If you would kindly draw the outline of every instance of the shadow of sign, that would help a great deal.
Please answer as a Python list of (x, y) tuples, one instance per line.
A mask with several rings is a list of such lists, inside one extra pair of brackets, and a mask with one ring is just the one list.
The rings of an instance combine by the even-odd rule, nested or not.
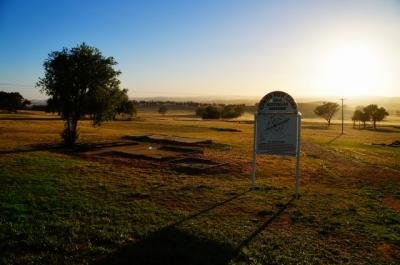
[(332, 139), (327, 142), (327, 144), (331, 144), (332, 143), (338, 139), (343, 135), (341, 134), (340, 134), (336, 136)]
[(54, 151), (62, 153), (67, 153), (71, 154), (83, 152), (97, 149), (109, 147), (114, 147), (131, 146), (137, 143), (125, 142), (110, 142), (108, 143), (97, 143), (99, 144), (93, 143), (90, 144), (86, 143), (78, 143), (73, 147), (66, 147), (61, 143), (45, 143), (30, 145), (20, 149), (6, 150), (0, 150), (0, 155), (3, 154), (26, 153), (30, 152), (43, 151)]
[(120, 249), (113, 255), (102, 260), (95, 264), (183, 264), (203, 265), (208, 264), (228, 264), (234, 249), (232, 246), (201, 238), (195, 236), (175, 227), (167, 227), (156, 232), (136, 243), (127, 245)]
[(295, 199), (295, 197), (292, 197), (286, 204), (281, 207), (280, 208), (277, 212), (268, 219), (259, 227), (252, 233), (247, 237), (236, 247), (235, 252), (235, 256), (240, 253), (240, 250), (245, 247), (249, 245), (250, 242), (264, 230), (278, 217), (289, 207), (293, 204), (292, 203)]
[(240, 258), (240, 250), (245, 247), (289, 207), (293, 201), (294, 197), (288, 201), (288, 203), (284, 205), (272, 216), (253, 232), (245, 238), (236, 246), (226, 243), (218, 242), (192, 234), (178, 227), (182, 223), (199, 216), (238, 198), (250, 191), (245, 191), (225, 200), (200, 211), (187, 216), (169, 226), (161, 229), (136, 242), (130, 243), (122, 247), (109, 256), (100, 259), (92, 263), (97, 265), (114, 264), (147, 264), (151, 265), (160, 264), (170, 264), (217, 265), (222, 265), (229, 264), (233, 259)]
[(235, 247), (231, 245), (213, 241), (205, 238), (200, 238), (178, 228), (178, 226), (188, 220), (193, 219), (216, 208), (224, 205), (242, 196), (251, 190), (247, 190), (231, 197), (185, 217), (168, 226), (153, 233), (139, 241), (124, 246), (111, 255), (95, 262), (96, 265), (115, 264), (184, 264), (204, 265), (213, 264), (219, 265), (228, 264), (231, 259), (235, 254)]

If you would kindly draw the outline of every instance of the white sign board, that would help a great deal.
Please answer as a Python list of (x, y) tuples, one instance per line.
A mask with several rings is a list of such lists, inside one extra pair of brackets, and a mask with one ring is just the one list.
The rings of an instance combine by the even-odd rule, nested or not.
[(301, 115), (298, 111), (297, 105), (293, 98), (287, 93), (280, 91), (275, 91), (270, 93), (269, 93), (262, 98), (255, 113), (254, 128), (254, 141), (253, 162), (252, 187), (255, 187), (256, 167), (256, 160), (257, 154), (264, 154), (284, 156), (296, 156), (296, 187), (295, 194), (297, 198), (299, 194), (300, 178), (299, 160), (300, 158), (300, 141)]
[(287, 155), (296, 156), (297, 138), (297, 123), (298, 119), (296, 114), (285, 114), (281, 113), (272, 115), (270, 114), (264, 114), (262, 113), (257, 115), (256, 120), (256, 126), (257, 130), (256, 133), (257, 137), (256, 142), (256, 150), (257, 154)]
[(298, 114), (297, 105), (291, 96), (284, 92), (279, 91), (275, 91), (268, 94), (262, 98), (258, 106), (257, 113), (255, 118), (256, 130), (256, 143), (255, 150), (257, 154), (288, 155), (296, 156), (297, 152), (298, 130)]
[(257, 113), (290, 113), (297, 114), (298, 110), (297, 109), (297, 105), (293, 98), (288, 94), (284, 92), (280, 91), (276, 91), (269, 93), (263, 97), (258, 105)]

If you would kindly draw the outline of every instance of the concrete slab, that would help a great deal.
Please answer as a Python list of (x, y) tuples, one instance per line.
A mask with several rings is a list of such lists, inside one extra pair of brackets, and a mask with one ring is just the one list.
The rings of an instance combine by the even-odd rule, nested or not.
[(176, 159), (169, 162), (172, 168), (176, 170), (183, 171), (187, 173), (205, 173), (210, 172), (210, 170), (224, 171), (227, 169), (223, 167), (229, 163), (221, 163), (211, 160), (200, 158), (189, 157), (185, 157), (185, 158)]
[(121, 157), (139, 159), (145, 159), (162, 161), (166, 161), (176, 159), (183, 156), (183, 152), (179, 150), (168, 149), (161, 145), (153, 143), (140, 143), (135, 145), (121, 146), (116, 146), (101, 148), (91, 151), (85, 153), (86, 156), (102, 156)]
[(133, 136), (128, 136), (127, 138), (132, 140), (144, 142), (152, 142), (169, 144), (180, 145), (197, 145), (212, 144), (212, 140), (209, 139), (199, 138), (184, 137), (178, 136), (173, 136), (158, 134), (149, 134), (151, 135)]

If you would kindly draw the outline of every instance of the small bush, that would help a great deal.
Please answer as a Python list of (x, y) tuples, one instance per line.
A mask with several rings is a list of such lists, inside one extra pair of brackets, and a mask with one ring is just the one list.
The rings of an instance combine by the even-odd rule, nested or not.
[(204, 107), (197, 107), (195, 112), (196, 116), (201, 117), (203, 116), (203, 111), (204, 113), (205, 109)]
[(199, 107), (196, 110), (196, 116), (202, 117), (204, 119), (209, 119), (230, 118), (236, 118), (240, 116), (244, 113), (244, 106), (242, 105), (227, 105), (222, 108), (222, 109), (215, 106)]
[(226, 105), (221, 112), (221, 117), (224, 118), (236, 118), (240, 116), (244, 113), (244, 106), (242, 105)]
[(204, 119), (219, 119), (221, 115), (220, 111), (217, 107), (213, 106), (207, 106), (201, 113), (201, 117)]
[(159, 113), (163, 115), (165, 115), (167, 113), (168, 109), (166, 106), (160, 106), (158, 110)]

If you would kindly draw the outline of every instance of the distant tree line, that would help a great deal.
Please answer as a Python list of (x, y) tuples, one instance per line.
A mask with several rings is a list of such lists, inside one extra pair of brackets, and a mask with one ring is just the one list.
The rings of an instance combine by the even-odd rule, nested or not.
[(194, 108), (199, 107), (215, 106), (220, 107), (226, 106), (228, 104), (206, 103), (202, 102), (186, 101), (175, 101), (167, 100), (169, 101), (153, 100), (134, 100), (135, 104), (139, 107), (144, 108), (158, 107), (163, 106), (168, 106), (172, 107), (173, 106), (182, 107), (182, 106)]
[(28, 100), (23, 98), (23, 97), (20, 93), (16, 92), (8, 92), (0, 91), (0, 109), (5, 110), (16, 113), (18, 111), (16, 110), (25, 109), (27, 105), (29, 105), (32, 103)]
[(376, 129), (376, 126), (377, 122), (384, 120), (385, 117), (390, 115), (389, 114), (384, 107), (377, 107), (379, 106), (375, 104), (371, 104), (365, 107), (358, 107), (355, 111), (352, 117), (353, 125), (354, 128), (356, 126), (356, 122), (358, 122), (359, 127), (361, 127), (361, 123), (363, 124), (363, 128), (366, 128), (366, 124), (368, 121), (372, 121), (373, 128)]
[(173, 101), (169, 100), (167, 101), (143, 100), (137, 100), (139, 101), (134, 101), (137, 105), (139, 107), (156, 107), (168, 105), (171, 106), (188, 106), (192, 107), (205, 106), (210, 105), (210, 104), (198, 102), (188, 101), (182, 101), (184, 102), (177, 101)]

